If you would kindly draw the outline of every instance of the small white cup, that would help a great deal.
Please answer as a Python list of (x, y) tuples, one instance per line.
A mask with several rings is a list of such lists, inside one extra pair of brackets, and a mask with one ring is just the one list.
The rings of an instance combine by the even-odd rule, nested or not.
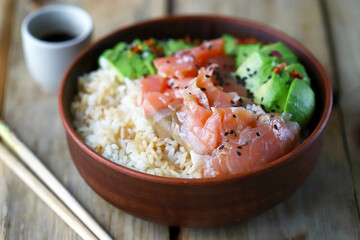
[(28, 69), (33, 78), (46, 90), (52, 92), (57, 92), (59, 88), (62, 79), (68, 67), (84, 47), (90, 43), (93, 27), (93, 23), (91, 18), (88, 13), (79, 7), (68, 5), (51, 5), (42, 8), (30, 14), (23, 20), (21, 30), (22, 34), (23, 48)]

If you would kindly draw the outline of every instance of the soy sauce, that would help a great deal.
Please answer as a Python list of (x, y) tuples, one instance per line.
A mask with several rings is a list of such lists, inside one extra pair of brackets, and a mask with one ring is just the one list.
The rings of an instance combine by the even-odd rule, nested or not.
[(39, 38), (40, 39), (44, 41), (51, 42), (58, 42), (67, 41), (72, 39), (76, 37), (75, 36), (69, 33), (65, 32), (52, 32), (44, 35)]

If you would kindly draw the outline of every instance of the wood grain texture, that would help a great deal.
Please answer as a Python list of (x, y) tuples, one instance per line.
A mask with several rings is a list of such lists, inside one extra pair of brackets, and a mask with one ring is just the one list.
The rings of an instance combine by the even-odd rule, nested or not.
[(12, 25), (14, 18), (14, 11), (16, 0), (5, 0), (0, 2), (0, 113), (2, 112), (4, 96), (4, 92), (7, 76), (8, 59), (10, 42), (11, 41)]
[[(10, 46), (7, 84), (5, 92), (5, 103), (3, 116), (9, 125), (18, 135), (34, 152), (90, 213), (115, 239), (168, 239), (168, 227), (144, 221), (131, 216), (113, 207), (92, 191), (82, 179), (71, 161), (65, 139), (65, 133), (59, 117), (57, 103), (57, 96), (43, 91), (30, 76), (26, 67), (21, 46), (20, 25), (25, 16), (31, 11), (45, 4), (70, 2), (86, 9), (93, 18), (95, 27), (94, 37), (98, 38), (102, 35), (126, 24), (143, 19), (163, 15), (163, 0), (147, 1), (143, 0), (133, 1), (111, 1), (111, 4), (101, 4), (102, 11), (98, 12), (98, 1), (79, 1), (18, 1), (15, 11), (15, 18)], [(0, 215), (0, 239), (80, 239), (77, 235), (22, 183), (4, 164), (0, 163)], [(118, 12), (112, 10), (115, 5)], [(152, 7), (145, 7), (153, 2)], [(125, 18), (131, 14), (132, 18)]]
[(340, 85), (340, 103), (342, 110), (343, 124), (342, 128), (346, 131), (347, 146), (351, 169), (356, 192), (358, 207), (360, 206), (360, 93), (360, 47), (359, 43), (360, 35), (360, 29), (353, 24), (360, 21), (360, 1), (352, 0), (338, 1), (330, 0), (324, 2), (324, 6), (328, 10), (330, 26), (330, 32), (333, 39), (334, 55), (337, 61), (338, 81)]
[[(351, 170), (346, 159), (346, 152), (342, 129), (341, 109), (334, 109), (333, 113), (327, 128), (327, 134), (321, 158), (313, 173), (303, 186), (291, 197), (283, 203), (266, 213), (242, 223), (219, 228), (205, 229), (193, 229), (185, 228), (180, 230), (180, 239), (310, 239), (356, 239), (360, 238), (359, 227), (359, 221), (355, 198), (353, 192), (353, 183), (351, 175)], [(321, 6), (318, 1), (287, 1), (283, 0), (271, 1), (230, 1), (176, 0), (174, 9), (176, 13), (205, 13), (220, 14), (248, 18), (274, 27), (292, 36), (314, 53), (325, 68), (332, 82), (334, 90), (338, 89), (338, 82), (333, 79), (333, 74), (329, 51), (329, 45), (326, 37)], [(349, 30), (354, 26), (349, 23)], [(360, 12), (355, 8), (353, 12)], [(338, 37), (343, 38), (338, 33)]]

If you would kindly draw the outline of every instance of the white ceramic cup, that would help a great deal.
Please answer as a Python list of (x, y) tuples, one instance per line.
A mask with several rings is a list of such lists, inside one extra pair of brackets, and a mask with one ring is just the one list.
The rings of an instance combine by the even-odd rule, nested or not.
[[(79, 7), (68, 5), (51, 5), (42, 8), (30, 14), (23, 20), (21, 29), (24, 54), (28, 69), (33, 78), (46, 90), (52, 92), (57, 92), (59, 88), (62, 79), (68, 67), (84, 47), (90, 43), (93, 27), (93, 23), (91, 18), (88, 13)], [(65, 33), (69, 39), (65, 40)]]

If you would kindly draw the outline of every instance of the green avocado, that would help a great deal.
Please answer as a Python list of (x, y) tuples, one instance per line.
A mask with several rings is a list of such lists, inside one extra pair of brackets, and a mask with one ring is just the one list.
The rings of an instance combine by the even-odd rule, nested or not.
[(306, 82), (306, 83), (310, 85), (310, 78), (309, 78), (307, 73), (305, 69), (302, 64), (298, 63), (294, 63), (287, 66), (287, 71), (288, 71), (290, 75), (291, 73), (294, 69), (296, 73), (300, 74), (303, 78), (302, 80)]
[(314, 111), (315, 107), (315, 95), (309, 84), (305, 81), (297, 78), (293, 80), (293, 81), (290, 87), (284, 108), (284, 113), (290, 114), (291, 116), (290, 120), (298, 122), (302, 128), (306, 127)]
[(239, 66), (249, 57), (252, 53), (260, 50), (261, 45), (260, 43), (257, 43), (253, 44), (239, 44), (236, 49), (236, 65)]
[[(288, 64), (295, 63), (298, 61), (297, 58), (292, 51), (288, 48), (281, 42), (276, 42), (276, 43), (265, 45), (260, 49), (260, 52), (265, 55), (270, 57), (274, 57), (278, 58), (280, 62), (285, 62)], [(279, 55), (279, 56), (277, 55), (278, 53)]]
[[(265, 66), (269, 66), (265, 69), (270, 69), (275, 67), (278, 63), (278, 60), (274, 57), (270, 57), (260, 52), (254, 52), (246, 59), (236, 71), (234, 74), (245, 80), (245, 87), (253, 93), (261, 86), (261, 82), (264, 82), (268, 77), (267, 75), (265, 80), (264, 77), (267, 72), (263, 73)], [(263, 78), (261, 79), (261, 75)]]
[(224, 39), (224, 43), (225, 53), (228, 55), (234, 55), (236, 53), (237, 45), (237, 40), (236, 38), (232, 36), (227, 34), (223, 34), (222, 37)]
[(274, 112), (281, 113), (283, 112), (291, 82), (289, 73), (286, 71), (281, 72), (283, 73), (277, 74), (273, 71), (270, 79), (254, 92), (254, 99), (255, 103), (260, 104), (264, 107), (267, 112)]
[[(156, 70), (152, 62), (156, 55), (157, 54), (153, 53), (150, 47), (142, 41), (138, 39), (136, 39), (130, 44), (123, 42), (118, 43), (113, 49), (109, 49), (103, 52), (99, 59), (99, 64), (102, 68), (115, 70), (117, 74), (119, 81), (124, 81), (124, 78), (127, 77), (131, 79), (135, 79), (139, 78), (144, 75), (155, 74)], [(141, 49), (137, 52), (133, 51), (133, 49)]]
[(187, 49), (195, 46), (195, 44), (186, 42), (185, 41), (181, 39), (177, 40), (173, 39), (169, 39), (165, 41), (162, 41), (161, 44), (162, 48), (163, 46), (163, 52), (165, 56), (171, 56), (173, 55), (180, 50), (185, 49)]

